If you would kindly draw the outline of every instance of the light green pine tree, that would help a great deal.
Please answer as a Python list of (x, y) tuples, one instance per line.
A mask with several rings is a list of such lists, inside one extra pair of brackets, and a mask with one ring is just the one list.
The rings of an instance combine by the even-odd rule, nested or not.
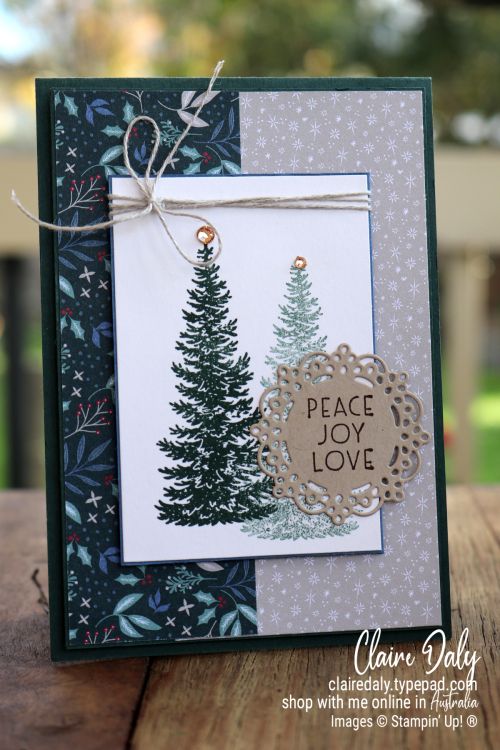
[(298, 509), (294, 502), (290, 499), (276, 500), (276, 508), (271, 515), (265, 518), (255, 519), (245, 523), (242, 527), (242, 531), (256, 537), (264, 539), (280, 540), (322, 538), (336, 536), (345, 536), (358, 528), (358, 523), (354, 521), (349, 521), (339, 526), (333, 524), (331, 520), (323, 514), (314, 516), (309, 515)]
[[(306, 354), (314, 351), (324, 351), (327, 344), (327, 337), (320, 335), (319, 320), (323, 314), (317, 298), (312, 295), (309, 275), (305, 269), (299, 269), (292, 265), (290, 269), (290, 277), (286, 285), (285, 303), (280, 306), (279, 322), (273, 326), (275, 342), (264, 362), (272, 368), (272, 377), (262, 377), (261, 382), (264, 388), (276, 383), (276, 369), (279, 364), (297, 365)], [(266, 539), (298, 539), (323, 538), (329, 536), (342, 536), (355, 530), (359, 525), (355, 522), (348, 522), (339, 527), (334, 524), (324, 514), (312, 516), (300, 511), (292, 500), (275, 500), (275, 510), (265, 518), (256, 518), (245, 523), (241, 530), (251, 535)]]
[(266, 387), (275, 383), (276, 369), (279, 364), (295, 365), (308, 353), (314, 351), (323, 351), (326, 345), (326, 336), (319, 336), (319, 320), (322, 314), (317, 298), (313, 297), (311, 291), (311, 283), (306, 269), (299, 269), (292, 265), (290, 269), (290, 280), (286, 283), (285, 304), (280, 305), (279, 322), (273, 326), (275, 342), (264, 362), (272, 368), (272, 378), (262, 377), (261, 384)]

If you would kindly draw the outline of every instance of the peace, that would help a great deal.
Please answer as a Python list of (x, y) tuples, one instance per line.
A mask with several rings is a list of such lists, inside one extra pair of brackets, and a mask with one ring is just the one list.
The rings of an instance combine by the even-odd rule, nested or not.
[[(371, 404), (373, 394), (368, 394), (363, 396), (355, 395), (344, 401), (342, 397), (333, 398), (329, 396), (321, 397), (319, 405), (317, 399), (312, 397), (308, 397), (307, 402), (307, 418), (310, 419), (312, 414), (318, 410), (321, 417), (327, 419), (331, 417), (335, 418), (339, 415), (366, 416), (375, 416)], [(331, 410), (333, 405), (330, 401), (335, 401), (333, 411)]]

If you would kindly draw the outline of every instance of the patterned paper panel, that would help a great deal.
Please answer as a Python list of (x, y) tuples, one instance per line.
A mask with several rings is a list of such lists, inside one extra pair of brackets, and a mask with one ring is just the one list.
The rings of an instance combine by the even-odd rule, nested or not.
[[(63, 427), (67, 562), (67, 637), (69, 646), (93, 646), (197, 638), (248, 635), (256, 632), (254, 561), (147, 566), (121, 566), (116, 473), (115, 401), (109, 235), (103, 231), (83, 234), (61, 234), (57, 237), (58, 269), (60, 284), (60, 390)], [(106, 193), (108, 176), (128, 174), (123, 164), (123, 134), (132, 117), (145, 113), (160, 123), (162, 142), (160, 157), (164, 157), (193, 114), (194, 92), (85, 92), (61, 91), (54, 96), (55, 169), (57, 188), (57, 220), (63, 224), (81, 225), (104, 220), (107, 215)], [(172, 169), (183, 174), (233, 174), (240, 170), (238, 94), (224, 91), (211, 100), (176, 156)], [(140, 173), (145, 168), (150, 150), (150, 131), (141, 127), (133, 131), (130, 150), (132, 165)], [(153, 394), (146, 393), (138, 409), (157, 409)], [(150, 325), (162, 333), (158, 321), (150, 320)]]
[[(425, 403), (424, 429), (432, 430), (432, 383), (427, 268), (426, 217), (422, 98), (420, 92), (350, 92), (296, 92), (242, 93), (240, 99), (242, 170), (248, 173), (281, 173), (370, 172), (373, 202), (372, 225), (376, 350), (392, 367), (409, 371), (412, 389)], [(256, 561), (259, 633), (266, 635), (329, 631), (440, 625), (440, 594), (433, 445), (423, 448), (423, 469), (407, 488), (406, 499), (401, 505), (383, 508), (385, 549), (383, 556), (363, 556), (291, 558)]]

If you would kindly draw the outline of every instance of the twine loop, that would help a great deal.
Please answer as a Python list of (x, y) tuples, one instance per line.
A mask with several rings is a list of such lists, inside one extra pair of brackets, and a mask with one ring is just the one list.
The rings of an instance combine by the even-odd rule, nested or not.
[[(110, 220), (109, 226), (139, 218), (153, 213), (157, 215), (168, 237), (179, 254), (193, 266), (204, 268), (213, 264), (219, 256), (222, 250), (222, 242), (219, 232), (206, 218), (201, 215), (181, 210), (185, 202), (164, 200), (157, 197), (157, 187), (168, 165), (172, 163), (174, 157), (180, 145), (190, 130), (191, 123), (189, 123), (161, 165), (154, 177), (150, 176), (161, 142), (161, 133), (157, 123), (154, 119), (146, 115), (141, 115), (130, 121), (124, 136), (124, 164), (142, 194), (136, 198), (112, 193), (108, 194)], [(180, 216), (196, 220), (203, 224), (210, 224), (214, 232), (217, 245), (210, 258), (205, 261), (198, 260), (187, 254), (179, 244), (170, 229), (165, 215)], [(140, 121), (149, 123), (154, 131), (153, 145), (144, 174), (142, 178), (135, 170), (130, 161), (129, 154), (129, 141), (133, 129)], [(220, 61), (217, 65), (209, 85), (195, 114), (193, 120), (197, 117), (206, 101), (224, 61)]]
[[(370, 191), (299, 195), (286, 197), (268, 196), (198, 200), (165, 198), (158, 198), (157, 193), (159, 183), (182, 143), (189, 133), (193, 124), (209, 99), (214, 85), (224, 64), (222, 59), (215, 67), (207, 88), (192, 118), (180, 135), (154, 176), (152, 172), (161, 142), (161, 131), (156, 121), (148, 115), (137, 116), (129, 123), (123, 138), (124, 165), (140, 191), (137, 196), (127, 196), (111, 193), (107, 195), (109, 203), (109, 220), (81, 226), (65, 225), (45, 222), (25, 208), (12, 189), (11, 198), (21, 212), (41, 227), (57, 232), (80, 233), (108, 229), (120, 223), (137, 219), (154, 213), (160, 221), (169, 239), (179, 255), (193, 266), (203, 268), (211, 266), (218, 258), (222, 250), (222, 240), (217, 228), (202, 215), (193, 213), (191, 209), (216, 208), (259, 208), (370, 211)], [(216, 246), (208, 260), (203, 261), (192, 257), (180, 246), (170, 228), (167, 220), (167, 216), (178, 216), (193, 219), (204, 225), (209, 224), (214, 231)], [(129, 154), (130, 137), (134, 128), (141, 122), (149, 123), (153, 130), (153, 144), (144, 175), (139, 175), (131, 164)]]

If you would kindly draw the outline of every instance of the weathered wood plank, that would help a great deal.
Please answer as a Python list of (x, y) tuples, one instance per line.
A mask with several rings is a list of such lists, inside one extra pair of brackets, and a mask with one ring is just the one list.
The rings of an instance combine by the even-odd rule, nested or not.
[[(162, 750), (166, 748), (216, 750), (251, 750), (255, 749), (320, 750), (334, 747), (338, 750), (370, 750), (396, 747), (411, 750), (459, 748), (487, 750), (500, 746), (499, 727), (498, 673), (495, 662), (499, 647), (494, 615), (498, 612), (498, 543), (493, 531), (498, 529), (499, 489), (478, 489), (452, 488), (449, 494), (449, 525), (454, 637), (449, 646), (454, 649), (462, 629), (468, 626), (470, 633), (469, 648), (477, 649), (481, 659), (477, 670), (479, 709), (462, 713), (476, 713), (480, 722), (474, 730), (465, 726), (454, 732), (443, 727), (423, 731), (399, 728), (349, 730), (330, 727), (330, 711), (293, 712), (281, 710), (281, 699), (289, 695), (314, 697), (328, 695), (328, 682), (331, 678), (354, 676), (353, 648), (313, 649), (155, 659), (132, 740), (133, 750)], [(377, 670), (377, 676), (422, 679), (425, 675), (420, 643), (400, 646), (416, 655), (414, 667)], [(449, 668), (446, 674), (448, 679), (462, 679), (465, 673)], [(374, 718), (385, 711), (372, 710), (364, 714)], [(441, 667), (434, 676), (438, 678), (446, 673)]]
[[(494, 615), (498, 608), (498, 489), (454, 489), (450, 492), (449, 507), (453, 615), (455, 634), (469, 626), (472, 648), (477, 648), (482, 658), (477, 671), (480, 703), (478, 728), (463, 728), (453, 734), (448, 730), (363, 729), (355, 732), (330, 728), (330, 712), (291, 713), (281, 710), (281, 699), (288, 695), (317, 697), (328, 693), (328, 679), (353, 675), (352, 648), (298, 650), (155, 659), (134, 731), (134, 710), (143, 680), (145, 661), (136, 660), (58, 667), (51, 666), (48, 655), (48, 621), (38, 601), (39, 593), (30, 579), (34, 568), (39, 567), (42, 586), (46, 586), (45, 535), (41, 494), (20, 493), (3, 496), (0, 503), (2, 561), (0, 565), (0, 731), (5, 748), (81, 748), (92, 749), (125, 747), (132, 728), (132, 747), (136, 750), (211, 748), (288, 748), (295, 750), (314, 748), (372, 748), (397, 746), (404, 748), (492, 748), (498, 746), (498, 674), (494, 669), (498, 646)], [(418, 643), (407, 647), (418, 657), (415, 668), (379, 671), (382, 676), (416, 679), (424, 676)]]
[(145, 676), (146, 660), (122, 660), (110, 663), (79, 664), (71, 666), (55, 666), (50, 663), (48, 617), (38, 602), (39, 592), (31, 579), (34, 569), (39, 568), (39, 581), (45, 592), (47, 582), (44, 498), (41, 492), (4, 493), (0, 497), (0, 652), (0, 746), (9, 750), (65, 750), (69, 748), (91, 750), (117, 750), (126, 746), (136, 706)]

